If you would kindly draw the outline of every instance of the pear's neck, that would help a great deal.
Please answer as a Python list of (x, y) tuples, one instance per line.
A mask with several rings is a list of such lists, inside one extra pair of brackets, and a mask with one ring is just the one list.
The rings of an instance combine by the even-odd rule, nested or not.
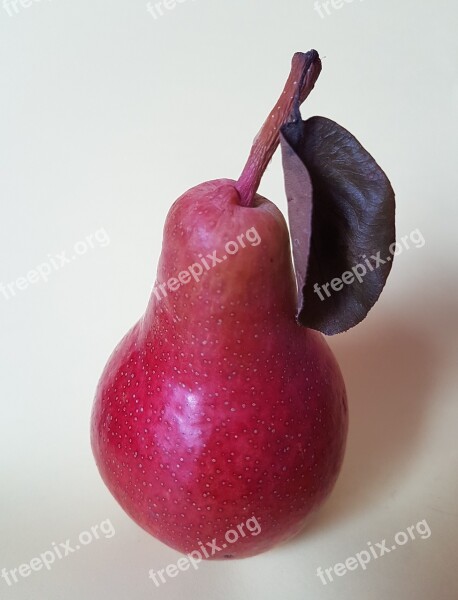
[(157, 281), (153, 289), (144, 319), (144, 326), (147, 331), (155, 331), (157, 335), (161, 335), (161, 331), (167, 331), (189, 340), (206, 337), (214, 339), (221, 335), (226, 339), (242, 340), (245, 335), (256, 335), (256, 331), (269, 330), (273, 331), (278, 327), (284, 327), (287, 322), (295, 323), (297, 293), (295, 280), (289, 256), (276, 265), (256, 270), (247, 279), (241, 271), (235, 273), (222, 267), (221, 272), (208, 273), (201, 281), (187, 281), (188, 278), (182, 275), (182, 283), (179, 287), (174, 278), (162, 279), (161, 274), (166, 275), (160, 265)]
[(178, 328), (185, 336), (185, 329), (192, 335), (196, 336), (196, 330), (214, 333), (220, 327), (227, 329), (231, 328), (236, 332), (259, 323), (267, 324), (287, 320), (294, 322), (296, 307), (296, 284), (292, 265), (288, 231), (284, 218), (276, 206), (258, 195), (255, 207), (245, 208), (240, 206), (238, 194), (231, 180), (215, 180), (192, 188), (176, 201), (170, 209), (164, 229), (164, 237), (157, 275), (144, 321), (147, 328)]
[(227, 351), (240, 352), (246, 350), (246, 343), (256, 352), (272, 344), (278, 335), (289, 335), (296, 326), (295, 318), (295, 296), (292, 289), (284, 289), (275, 294), (264, 295), (262, 299), (248, 294), (244, 296), (233, 296), (232, 300), (221, 300), (221, 305), (216, 301), (203, 299), (198, 303), (180, 298), (174, 301), (170, 298), (159, 300), (153, 294), (143, 321), (143, 332), (156, 348), (158, 344), (168, 348), (171, 343), (177, 348), (187, 348), (188, 352), (198, 347), (209, 356), (227, 355)]

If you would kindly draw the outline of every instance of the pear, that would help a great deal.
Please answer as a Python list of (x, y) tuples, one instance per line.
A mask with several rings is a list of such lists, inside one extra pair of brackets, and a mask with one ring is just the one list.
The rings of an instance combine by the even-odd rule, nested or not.
[[(225, 533), (255, 516), (262, 530), (257, 536), (247, 534), (229, 547), (231, 558), (257, 554), (298, 532), (307, 514), (325, 498), (335, 482), (343, 457), (347, 428), (347, 410), (344, 384), (337, 364), (321, 334), (298, 326), (295, 319), (296, 293), (287, 226), (280, 211), (269, 201), (257, 195), (253, 207), (241, 207), (234, 180), (218, 180), (194, 187), (174, 203), (166, 221), (157, 281), (167, 282), (183, 273), (203, 273), (164, 295), (157, 283), (144, 316), (125, 337), (112, 355), (98, 386), (92, 424), (92, 441), (95, 458), (105, 483), (122, 507), (141, 527), (170, 546), (186, 554), (198, 549), (198, 541), (224, 540)], [(227, 254), (226, 243), (237, 242), (238, 253)], [(213, 266), (210, 256), (223, 261)], [(210, 270), (198, 259), (201, 254)]]
[(111, 356), (98, 384), (92, 417), (91, 438), (94, 456), (103, 480), (117, 501), (136, 523), (159, 540), (183, 553), (199, 552), (203, 559), (240, 558), (258, 554), (298, 533), (309, 514), (323, 502), (335, 484), (343, 459), (348, 425), (347, 402), (344, 383), (339, 367), (321, 332), (298, 324), (299, 284), (293, 265), (289, 229), (279, 209), (256, 191), (263, 173), (280, 140), (280, 127), (291, 122), (291, 117), (313, 87), (321, 67), (316, 51), (296, 55), (285, 90), (254, 143), (248, 162), (239, 180), (219, 179), (195, 186), (174, 202), (167, 216), (157, 276), (145, 314), (124, 337)]

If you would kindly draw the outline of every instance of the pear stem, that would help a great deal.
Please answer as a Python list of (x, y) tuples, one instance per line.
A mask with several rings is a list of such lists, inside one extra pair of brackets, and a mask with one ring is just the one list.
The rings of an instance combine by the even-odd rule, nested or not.
[(247, 207), (251, 206), (263, 175), (280, 142), (280, 130), (283, 125), (301, 118), (299, 107), (311, 92), (321, 71), (321, 62), (318, 54), (314, 49), (306, 53), (295, 53), (293, 57), (290, 74), (280, 97), (255, 139), (252, 146), (248, 159), (241, 175), (236, 184), (236, 188), (240, 197), (240, 204)]

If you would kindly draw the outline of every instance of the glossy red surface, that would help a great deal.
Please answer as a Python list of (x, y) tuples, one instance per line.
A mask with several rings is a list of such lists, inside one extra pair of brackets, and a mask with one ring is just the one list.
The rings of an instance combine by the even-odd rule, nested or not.
[[(240, 207), (233, 180), (218, 180), (193, 188), (174, 203), (167, 218), (157, 281), (145, 315), (122, 340), (110, 358), (98, 386), (92, 418), (92, 446), (100, 473), (116, 500), (141, 527), (173, 548), (186, 553), (199, 549), (198, 542), (224, 542), (226, 532), (254, 517), (260, 525), (259, 533), (248, 532), (210, 558), (237, 558), (259, 553), (297, 533), (310, 511), (318, 506), (334, 486), (342, 461), (347, 430), (347, 410), (345, 389), (340, 370), (322, 335), (295, 324), (296, 288), (291, 263), (288, 230), (279, 209), (258, 195), (254, 207)], [(159, 294), (157, 285), (168, 281), (214, 252), (221, 262), (167, 294)], [(238, 240), (238, 252), (228, 256), (225, 243)]]

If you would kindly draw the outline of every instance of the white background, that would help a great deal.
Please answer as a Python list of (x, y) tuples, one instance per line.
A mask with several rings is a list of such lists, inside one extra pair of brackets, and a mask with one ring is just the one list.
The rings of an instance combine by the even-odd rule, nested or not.
[[(458, 596), (456, 560), (457, 508), (457, 299), (456, 230), (458, 221), (457, 116), (458, 94), (456, 4), (446, 0), (355, 0), (321, 18), (310, 0), (188, 0), (156, 20), (147, 12), (144, 0), (36, 0), (12, 16), (0, 5), (0, 257), (0, 282), (7, 284), (64, 250), (70, 255), (76, 243), (104, 227), (111, 244), (95, 248), (9, 299), (0, 293), (1, 452), (0, 567), (10, 569), (109, 518), (117, 535), (94, 543), (10, 587), (0, 578), (0, 597), (13, 600), (190, 598), (359, 600), (387, 598), (453, 600)], [(239, 176), (252, 140), (282, 88), (293, 52), (315, 47), (324, 58), (321, 78), (302, 110), (304, 117), (319, 114), (336, 120), (355, 134), (387, 172), (397, 193), (397, 225), (399, 237), (419, 228), (427, 243), (398, 256), (383, 298), (362, 325), (331, 340), (347, 382), (351, 419), (346, 462), (333, 494), (303, 535), (265, 554), (244, 561), (206, 563), (156, 588), (147, 573), (177, 561), (179, 555), (140, 530), (117, 506), (98, 475), (89, 447), (89, 416), (97, 379), (114, 345), (144, 310), (154, 280), (165, 216), (173, 200), (188, 188), (207, 179)], [(316, 575), (317, 566), (326, 568), (426, 518), (433, 534), (426, 540), (419, 539), (325, 586)], [(286, 209), (279, 155), (275, 156), (259, 191)]]

